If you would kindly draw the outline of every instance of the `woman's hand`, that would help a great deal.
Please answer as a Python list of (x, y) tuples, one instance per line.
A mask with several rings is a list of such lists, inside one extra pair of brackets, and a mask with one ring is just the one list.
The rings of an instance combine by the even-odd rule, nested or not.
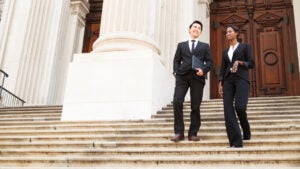
[(218, 92), (221, 98), (222, 96), (223, 98), (223, 93), (222, 82), (220, 80), (218, 88)]
[(231, 71), (232, 73), (236, 73), (238, 69), (239, 61), (235, 61), (232, 67)]

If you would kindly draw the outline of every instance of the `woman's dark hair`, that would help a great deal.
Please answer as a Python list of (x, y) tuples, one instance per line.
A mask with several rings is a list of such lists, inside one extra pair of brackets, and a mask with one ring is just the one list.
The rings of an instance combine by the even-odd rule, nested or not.
[(226, 31), (228, 28), (232, 28), (234, 31), (234, 32), (238, 33), (236, 38), (237, 38), (238, 43), (239, 42), (242, 42), (242, 40), (240, 37), (239, 39), (240, 31), (239, 27), (238, 27), (234, 25), (230, 25), (226, 27)]
[(190, 30), (194, 23), (195, 24), (196, 23), (200, 25), (201, 27), (201, 32), (203, 29), (203, 25), (200, 21), (196, 20), (194, 21), (192, 21), (194, 22), (190, 24), (189, 28)]

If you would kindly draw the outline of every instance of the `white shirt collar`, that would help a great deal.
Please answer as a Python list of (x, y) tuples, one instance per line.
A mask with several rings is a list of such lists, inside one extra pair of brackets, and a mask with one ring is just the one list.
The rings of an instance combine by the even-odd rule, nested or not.
[[(233, 46), (233, 51), (236, 49), (239, 44), (239, 42)], [(232, 46), (229, 47), (232, 48)]]
[(227, 53), (231, 62), (232, 62), (233, 54), (237, 47), (238, 47), (239, 43), (235, 44), (237, 45), (231, 46), (229, 48), (228, 53)]
[(188, 40), (190, 50), (192, 50), (192, 40), (195, 40), (194, 45), (195, 49), (198, 43), (198, 39), (189, 39), (189, 42)]

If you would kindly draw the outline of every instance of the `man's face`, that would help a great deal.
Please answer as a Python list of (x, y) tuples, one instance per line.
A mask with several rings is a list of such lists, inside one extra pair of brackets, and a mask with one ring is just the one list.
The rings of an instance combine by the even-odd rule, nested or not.
[(198, 38), (200, 35), (202, 31), (201, 30), (201, 25), (197, 23), (196, 24), (195, 22), (189, 30), (190, 36), (193, 38)]

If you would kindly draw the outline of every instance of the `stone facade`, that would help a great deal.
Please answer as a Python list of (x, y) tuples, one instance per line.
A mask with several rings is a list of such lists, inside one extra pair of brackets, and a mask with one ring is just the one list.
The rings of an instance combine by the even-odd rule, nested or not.
[[(118, 86), (118, 90), (127, 96), (120, 99), (110, 95), (104, 90), (100, 92), (107, 98), (93, 98), (96, 103), (100, 99), (103, 103), (109, 100), (128, 100), (137, 100), (144, 98), (150, 106), (142, 111), (151, 109), (152, 113), (168, 102), (172, 100), (174, 81), (172, 74), (173, 59), (177, 43), (188, 39), (188, 26), (195, 19), (201, 20), (204, 26), (200, 41), (210, 43), (210, 30), (209, 5), (212, 0), (192, 0), (188, 1), (176, 0), (147, 0), (142, 2), (138, 0), (123, 1), (117, 0), (104, 0), (100, 36), (98, 40), (94, 43), (93, 52), (89, 54), (73, 54), (81, 53), (85, 21), (85, 16), (89, 8), (88, 0), (66, 0), (62, 1), (44, 0), (28, 0), (24, 1), (14, 0), (5, 1), (2, 12), (3, 0), (0, 0), (0, 12), (2, 16), (0, 24), (0, 65), (10, 76), (6, 82), (5, 87), (26, 101), (28, 105), (37, 104), (62, 104), (72, 97), (73, 99), (77, 96), (69, 93), (83, 88), (74, 84), (83, 84), (83, 79), (89, 76), (82, 73), (91, 67), (90, 63), (96, 64), (95, 75), (90, 77), (96, 79), (100, 75), (104, 77), (108, 84), (121, 84), (120, 79), (126, 80), (126, 84), (122, 87)], [(133, 65), (125, 70), (114, 69), (110, 70), (99, 69), (98, 65), (104, 67), (110, 64), (114, 64), (121, 67), (123, 61), (141, 64), (146, 61), (152, 64), (152, 67), (142, 66), (148, 74), (147, 79), (132, 78), (125, 75), (117, 80), (105, 76), (98, 71), (110, 71), (116, 73), (116, 77), (120, 76), (117, 70), (127, 72), (135, 72), (140, 68)], [(293, 0), (297, 36), (298, 56), (300, 61), (300, 13), (296, 9), (300, 8), (299, 1)], [(204, 100), (209, 99), (209, 80), (207, 80), (204, 93)], [(139, 91), (137, 86), (133, 87), (137, 83), (151, 85)], [(132, 89), (131, 93), (124, 89), (127, 84)], [(132, 106), (124, 107), (124, 103), (118, 105), (123, 105), (123, 109), (130, 111)], [(102, 85), (103, 79), (98, 79), (95, 84)], [(144, 90), (148, 91), (144, 96), (139, 95)], [(94, 86), (92, 93), (100, 87)], [(80, 99), (82, 93), (77, 93)], [(122, 61), (116, 63), (117, 58)], [(142, 74), (134, 74), (140, 77)], [(140, 107), (146, 107), (143, 103)], [(102, 66), (104, 62), (108, 64)], [(83, 74), (83, 78), (78, 75)], [(73, 100), (75, 104), (78, 100)]]

